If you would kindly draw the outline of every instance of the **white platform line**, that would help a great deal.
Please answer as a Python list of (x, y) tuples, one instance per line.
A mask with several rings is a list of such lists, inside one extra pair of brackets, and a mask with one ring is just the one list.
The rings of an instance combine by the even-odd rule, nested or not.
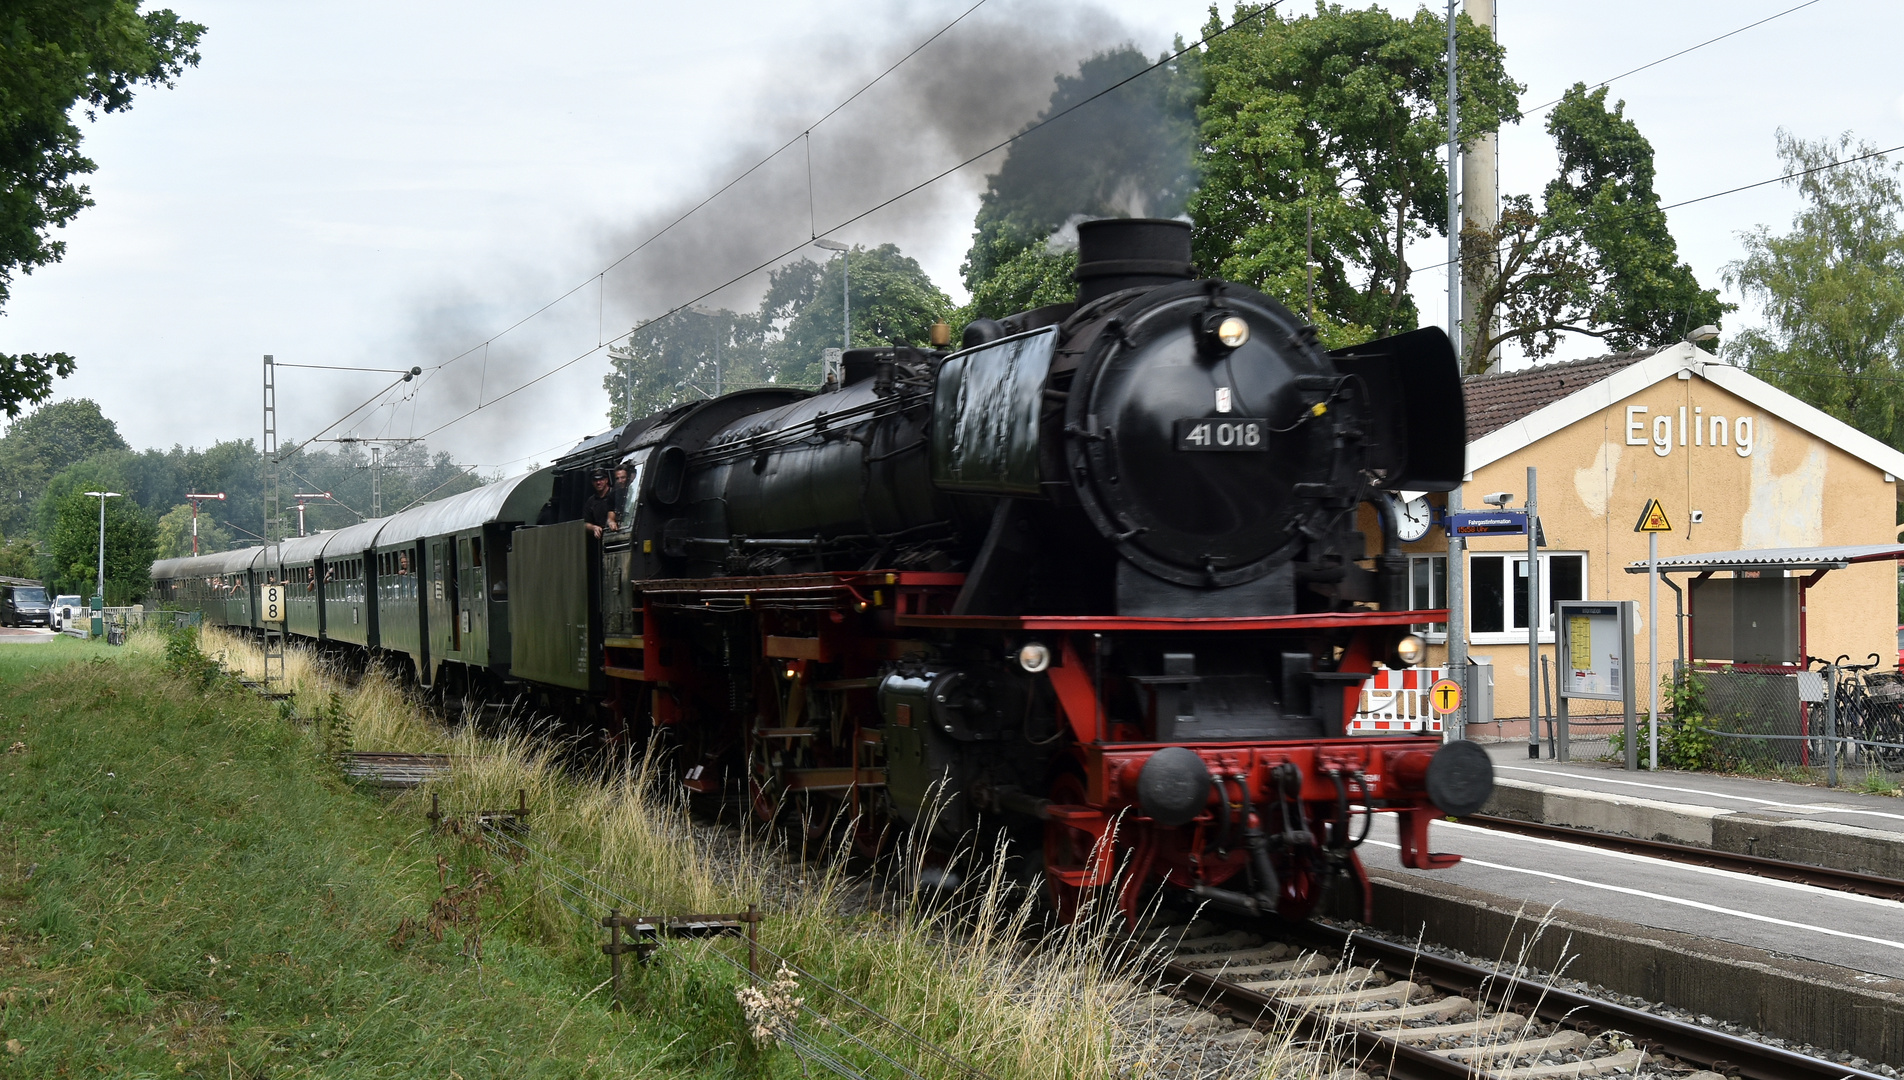
[(1615, 784), (1646, 789), (1691, 794), (1742, 801), (1812, 813), (1848, 813), (1904, 821), (1904, 814), (1868, 810), (1829, 804), (1803, 804), (1704, 790), (1641, 782), (1598, 777), (1586, 777), (1576, 774), (1544, 769), (1496, 765), (1497, 770), (1514, 771), (1564, 777), (1596, 783)]
[[(1463, 856), (1463, 863), (1544, 878), (1551, 881), (1559, 881), (1599, 890), (1623, 894), (1768, 924), (1807, 931), (1839, 938), (1858, 941), (1904, 951), (1904, 942), (1858, 934), (1705, 903), (1683, 898), (1526, 868), (1495, 863)], [(1366, 843), (1399, 851), (1400, 844), (1378, 841), (1371, 838)]]
[(1904, 913), (1904, 902), (1808, 884), (1759, 876), (1721, 868), (1693, 865), (1662, 857), (1610, 850), (1576, 842), (1520, 834), (1453, 822), (1436, 821), (1436, 828), (1450, 828), (1487, 836), (1491, 838), (1567, 849), (1570, 855), (1588, 853), (1598, 856), (1717, 877), (1741, 884), (1783, 889), (1822, 898), (1851, 901), (1881, 907), (1893, 912)]

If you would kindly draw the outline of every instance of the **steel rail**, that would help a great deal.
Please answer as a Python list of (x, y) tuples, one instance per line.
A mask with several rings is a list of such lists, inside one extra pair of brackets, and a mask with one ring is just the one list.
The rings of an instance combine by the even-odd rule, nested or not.
[[(1652, 1056), (1666, 1056), (1707, 1067), (1719, 1065), (1743, 1080), (1882, 1080), (1881, 1075), (1790, 1051), (1758, 1041), (1680, 1021), (1441, 956), (1355, 932), (1310, 923), (1300, 933), (1378, 964), (1392, 976), (1427, 982), (1450, 993), (1473, 994), (1479, 989), (1495, 988), (1483, 997), (1498, 1010), (1523, 1006), (1542, 1019), (1579, 1028), (1612, 1029), (1631, 1036)], [(1391, 1070), (1391, 1076), (1413, 1075)], [(1397, 1062), (1413, 1060), (1397, 1054)]]
[(1490, 815), (1474, 814), (1457, 819), (1460, 823), (1490, 830), (1564, 842), (1744, 874), (1904, 902), (1904, 880), (1758, 856), (1727, 852), (1674, 842), (1643, 839), (1560, 825), (1530, 822)]

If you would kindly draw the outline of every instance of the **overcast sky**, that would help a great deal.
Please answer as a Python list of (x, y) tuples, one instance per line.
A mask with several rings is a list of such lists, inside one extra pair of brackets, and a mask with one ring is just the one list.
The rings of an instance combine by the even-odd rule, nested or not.
[[(970, 7), (974, 0), (898, 4), (845, 0), (700, 5), (587, 2), (420, 4), (173, 1), (175, 10), (208, 26), (202, 61), (171, 90), (144, 90), (131, 111), (84, 125), (96, 204), (64, 232), (66, 260), (19, 281), (0, 324), (0, 351), (70, 351), (81, 367), (56, 393), (95, 398), (136, 448), (258, 437), (261, 353), (285, 363), (427, 369), (408, 394), (348, 429), (359, 436), (421, 436), (470, 465), (516, 472), (604, 426), (605, 340), (799, 244), (809, 233), (807, 167), (813, 168), (812, 221), (822, 232), (1014, 132), (1044, 104), (1054, 76), (1097, 48), (1130, 41), (1151, 54), (1199, 33), (1209, 6), (1186, 0), (989, 0), (896, 72), (661, 242), (616, 263), (659, 225), (811, 125), (843, 98)], [(1904, 6), (1887, 0), (1819, 0), (1799, 11), (1612, 84), (1657, 152), (1659, 193), (1667, 204), (1777, 176), (1776, 129), (1816, 138), (1848, 131), (1882, 149), (1904, 143)], [(1576, 81), (1596, 82), (1793, 6), (1799, 0), (1601, 0), (1593, 4), (1499, 0), (1498, 30), (1531, 116), (1501, 137), (1501, 190), (1538, 193), (1555, 164), (1537, 107)], [(853, 244), (897, 243), (955, 296), (986, 160), (834, 233)], [(1740, 252), (1738, 233), (1759, 224), (1785, 229), (1798, 200), (1776, 184), (1670, 212), (1681, 252), (1708, 287)], [(389, 382), (382, 374), (289, 369), (280, 372), (281, 438), (306, 439)], [(1446, 276), (1430, 270), (1415, 279), (1424, 321), (1443, 321)], [(751, 307), (748, 281), (711, 300)], [(1445, 244), (1435, 240), (1414, 254), (1417, 265), (1440, 262)], [(456, 419), (545, 374), (528, 389)]]

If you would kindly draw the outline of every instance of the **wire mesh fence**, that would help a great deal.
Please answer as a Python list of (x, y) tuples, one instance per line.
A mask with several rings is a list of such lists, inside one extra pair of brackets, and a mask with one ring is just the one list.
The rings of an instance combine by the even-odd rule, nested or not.
[(1672, 714), (1662, 717), (1661, 765), (1853, 783), (1904, 771), (1904, 679), (1897, 673), (1833, 666), (1820, 671), (1691, 670), (1674, 679)]

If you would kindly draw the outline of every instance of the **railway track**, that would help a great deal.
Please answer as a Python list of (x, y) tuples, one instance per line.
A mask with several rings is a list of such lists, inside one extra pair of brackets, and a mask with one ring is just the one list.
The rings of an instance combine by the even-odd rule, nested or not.
[(1900, 901), (1904, 901), (1904, 880), (1750, 855), (1732, 853), (1667, 841), (1649, 840), (1571, 827), (1477, 814), (1458, 818), (1460, 823), (1496, 831), (1587, 846), (1745, 874)]
[(1878, 1075), (1660, 1016), (1359, 934), (1315, 925), (1301, 928), (1289, 942), (1263, 942), (1259, 935), (1199, 921), (1153, 934), (1148, 946), (1164, 959), (1157, 978), (1161, 988), (1184, 1001), (1257, 1028), (1292, 1026), (1336, 1057), (1393, 1080), (1445, 1080), (1449, 1078), (1516, 1080), (1606, 1076), (1735, 1077), (1745, 1080), (1882, 1080)]

